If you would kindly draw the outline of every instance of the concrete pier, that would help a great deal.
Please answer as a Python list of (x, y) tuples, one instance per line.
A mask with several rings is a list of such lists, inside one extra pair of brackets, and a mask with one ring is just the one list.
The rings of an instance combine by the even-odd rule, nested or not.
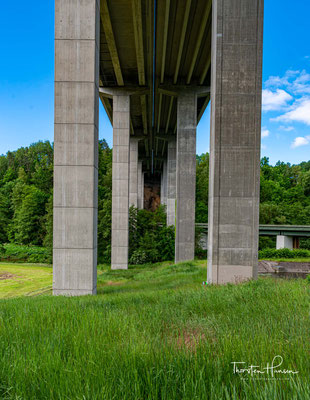
[(160, 195), (161, 199), (161, 204), (167, 206), (167, 191), (168, 185), (167, 166), (167, 160), (164, 160), (163, 165), (163, 170), (161, 176), (161, 191)]
[(129, 220), (129, 179), (130, 135), (130, 95), (113, 95), (113, 153), (112, 176), (112, 218), (111, 269), (128, 269)]
[(99, 2), (92, 0), (81, 2), (77, 0), (55, 0), (55, 118), (54, 189), (53, 288), (54, 295), (83, 295), (96, 293), (97, 241), (97, 191), (98, 169), (98, 113), (99, 99), (98, 95), (99, 75)]
[(143, 209), (143, 197), (144, 187), (143, 189), (144, 183), (144, 179), (142, 167), (142, 161), (139, 161), (138, 164), (138, 207), (139, 209)]
[(257, 277), (258, 251), (260, 149), (261, 115), (263, 6), (263, 0), (248, 0), (244, 2), (237, 2), (229, 0), (214, 0), (213, 5), (212, 30), (211, 128), (210, 153), (209, 206), (208, 261), (208, 282), (217, 284), (235, 282)]
[(172, 139), (168, 141), (167, 163), (167, 167), (166, 171), (167, 179), (167, 190), (166, 188), (167, 196), (167, 226), (175, 225), (176, 200), (176, 139)]
[(281, 249), (286, 248), (291, 250), (294, 248), (293, 243), (293, 237), (291, 236), (277, 235), (276, 238), (276, 249)]
[(134, 206), (136, 209), (138, 206), (138, 140), (135, 138), (130, 138), (130, 163), (129, 186), (129, 206)]
[(177, 137), (176, 168), (176, 226), (175, 249), (175, 262), (185, 261), (194, 259), (195, 238), (195, 200), (196, 178), (196, 136), (197, 114), (197, 100), (195, 92), (179, 94), (177, 104)]
[[(157, 2), (155, 26), (153, 2), (98, 0), (55, 0), (55, 162), (54, 185), (54, 294), (80, 295), (96, 293), (97, 236), (98, 126), (98, 96), (113, 126), (112, 209), (112, 222), (111, 263), (112, 269), (128, 269), (129, 217), (129, 206), (154, 209), (158, 206), (161, 191), (161, 203), (167, 206), (167, 225), (175, 225), (175, 262), (185, 261), (194, 259), (195, 232), (196, 136), (196, 128), (211, 98), (211, 122), (208, 239), (208, 282), (217, 284), (241, 281), (257, 277), (261, 109), (263, 0), (201, 0), (178, 2)], [(147, 188), (144, 204), (144, 175)]]

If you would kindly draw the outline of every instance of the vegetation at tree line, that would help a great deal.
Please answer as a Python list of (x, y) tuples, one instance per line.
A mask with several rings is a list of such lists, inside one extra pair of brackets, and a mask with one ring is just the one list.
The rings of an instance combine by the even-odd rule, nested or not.
[[(36, 143), (28, 147), (0, 156), (0, 244), (8, 243), (27, 246), (42, 246), (52, 249), (53, 185), (53, 146), (49, 141)], [(279, 162), (274, 166), (269, 165), (268, 157), (261, 160), (261, 181), (260, 224), (310, 224), (310, 161), (295, 165)], [(130, 209), (130, 262), (134, 264), (173, 259), (174, 228), (166, 226), (165, 210), (163, 206), (153, 213), (145, 210)], [(99, 140), (98, 232), (98, 254), (100, 262), (109, 262), (111, 253), (112, 153), (105, 140)], [(203, 154), (197, 157), (196, 194), (196, 222), (207, 222), (208, 212), (209, 154)], [(275, 238), (260, 238), (260, 249), (275, 247)], [(7, 244), (0, 251), (6, 260), (15, 257)], [(301, 241), (301, 247), (310, 249), (310, 240)], [(204, 255), (200, 250), (197, 245), (197, 254)], [(23, 252), (15, 247), (16, 252)], [(26, 259), (32, 263), (34, 259)], [(51, 251), (48, 256), (50, 260)]]

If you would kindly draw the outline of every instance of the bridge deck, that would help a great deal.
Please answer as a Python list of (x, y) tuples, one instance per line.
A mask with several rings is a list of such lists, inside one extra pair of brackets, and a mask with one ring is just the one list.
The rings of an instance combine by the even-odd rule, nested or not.
[[(262, 236), (276, 236), (280, 235), (287, 236), (310, 237), (310, 226), (300, 225), (260, 225), (259, 228), (259, 235)], [(208, 224), (206, 223), (196, 223), (196, 227), (201, 227), (204, 231), (208, 232)]]
[[(146, 87), (148, 92), (131, 96), (130, 116), (131, 130), (131, 137), (145, 138), (139, 142), (139, 155), (145, 171), (150, 170), (151, 149), (154, 149), (154, 155), (155, 169), (161, 170), (163, 159), (167, 151), (167, 138), (176, 135), (176, 99), (167, 90), (163, 90), (163, 86), (172, 84), (176, 88), (181, 85), (189, 87), (200, 85), (210, 87), (211, 55), (211, 0), (188, 0), (184, 1), (172, 0), (123, 0), (113, 1), (101, 0), (100, 61), (100, 86), (112, 88), (119, 87)], [(197, 111), (197, 117), (199, 121), (210, 99), (209, 94), (198, 98)], [(101, 94), (100, 97), (113, 125), (112, 100)]]

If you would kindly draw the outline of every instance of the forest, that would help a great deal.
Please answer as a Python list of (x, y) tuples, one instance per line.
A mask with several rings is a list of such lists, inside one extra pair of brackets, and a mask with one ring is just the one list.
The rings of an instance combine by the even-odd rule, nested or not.
[[(53, 144), (48, 141), (35, 143), (27, 147), (23, 147), (0, 157), (0, 244), (11, 243), (20, 245), (52, 247), (53, 201)], [(265, 157), (261, 159), (261, 167), (260, 186), (261, 190), (260, 201), (260, 224), (287, 224), (310, 225), (310, 161), (304, 162), (297, 165), (293, 165), (279, 161), (275, 166), (269, 165), (269, 159)], [(173, 254), (173, 242), (174, 228), (166, 226), (165, 207), (160, 207), (156, 212), (141, 210), (130, 209), (130, 259), (131, 263), (153, 262), (171, 258)], [(98, 234), (98, 254), (100, 262), (110, 262), (111, 223), (112, 169), (112, 151), (104, 140), (99, 140)], [(196, 222), (208, 222), (208, 191), (209, 169), (209, 153), (197, 156), (196, 191)], [(272, 241), (266, 238), (266, 245), (272, 246)]]

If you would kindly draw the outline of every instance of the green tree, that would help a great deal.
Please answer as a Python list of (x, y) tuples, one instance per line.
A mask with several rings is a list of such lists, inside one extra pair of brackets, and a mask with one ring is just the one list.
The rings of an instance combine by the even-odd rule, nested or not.
[(196, 216), (195, 218), (197, 223), (208, 223), (208, 197), (209, 175), (209, 155), (210, 154), (206, 153), (196, 157)]

